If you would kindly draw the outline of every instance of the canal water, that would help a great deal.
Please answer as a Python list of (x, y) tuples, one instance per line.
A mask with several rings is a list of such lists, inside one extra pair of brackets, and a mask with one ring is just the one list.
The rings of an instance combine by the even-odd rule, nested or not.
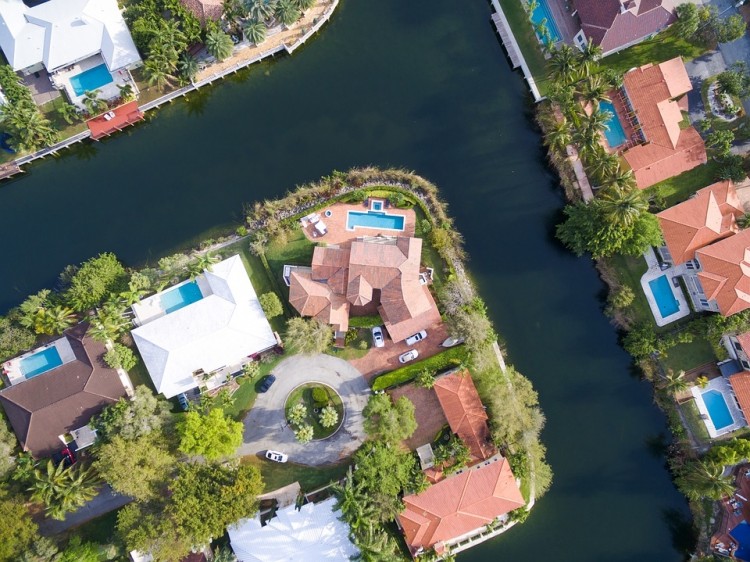
[(5, 310), (39, 288), (52, 285), (62, 267), (110, 250), (132, 265), (146, 263), (217, 226), (239, 219), (243, 203), (280, 195), (289, 187), (335, 170), (361, 165), (398, 166), (417, 171), (441, 187), (467, 243), (472, 271), (506, 342), (510, 360), (535, 383), (548, 419), (543, 438), (556, 476), (553, 487), (524, 525), (459, 557), (467, 561), (521, 560), (608, 561), (680, 561), (691, 540), (686, 502), (676, 493), (664, 465), (663, 446), (668, 437), (664, 418), (652, 404), (649, 387), (637, 378), (601, 310), (604, 288), (588, 259), (576, 259), (554, 241), (553, 228), (564, 202), (554, 177), (547, 168), (526, 90), (519, 76), (511, 72), (490, 23), (490, 5), (480, 0), (345, 0), (331, 22), (312, 43), (294, 55), (265, 65), (159, 112), (147, 123), (126, 134), (33, 166), (28, 174), (0, 188), (1, 242), (0, 309)]

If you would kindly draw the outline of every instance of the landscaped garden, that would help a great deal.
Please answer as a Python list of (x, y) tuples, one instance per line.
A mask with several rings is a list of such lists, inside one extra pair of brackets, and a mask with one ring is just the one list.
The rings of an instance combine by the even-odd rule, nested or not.
[[(286, 401), (285, 407), (286, 419), (295, 429), (295, 433), (299, 441), (320, 440), (329, 437), (335, 433), (344, 421), (344, 407), (340, 396), (329, 386), (317, 383), (310, 383), (298, 387), (291, 392)], [(304, 439), (310, 432), (305, 428), (312, 428), (312, 438)]]

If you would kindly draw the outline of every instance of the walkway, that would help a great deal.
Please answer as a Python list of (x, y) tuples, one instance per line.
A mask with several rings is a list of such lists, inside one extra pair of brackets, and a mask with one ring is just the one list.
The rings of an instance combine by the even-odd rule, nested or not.
[(121, 507), (132, 501), (131, 497), (115, 494), (108, 485), (104, 485), (98, 495), (85, 505), (69, 515), (62, 521), (46, 518), (39, 522), (39, 531), (42, 536), (53, 536), (80, 525), (90, 520), (103, 515)]
[[(274, 370), (277, 380), (267, 393), (259, 394), (253, 407), (245, 419), (244, 441), (237, 453), (242, 456), (263, 454), (268, 449), (280, 451), (289, 455), (290, 462), (309, 465), (319, 465), (335, 463), (353, 454), (365, 439), (362, 412), (370, 396), (370, 389), (361, 373), (344, 360), (326, 355), (295, 355), (281, 362)], [(318, 382), (326, 384), (336, 390), (342, 398), (345, 410), (343, 426), (330, 438), (301, 445), (295, 438), (293, 431), (287, 426), (284, 409), (286, 400), (291, 391), (298, 386), (310, 382)]]

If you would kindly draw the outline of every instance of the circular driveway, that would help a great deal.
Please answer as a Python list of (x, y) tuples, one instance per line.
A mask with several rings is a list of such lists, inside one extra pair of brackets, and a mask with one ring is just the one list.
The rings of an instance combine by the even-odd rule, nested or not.
[[(245, 418), (243, 443), (236, 453), (241, 456), (256, 455), (270, 449), (288, 454), (290, 462), (311, 465), (335, 463), (351, 455), (365, 439), (362, 412), (370, 396), (370, 389), (361, 373), (346, 361), (331, 356), (322, 355), (296, 355), (282, 361), (272, 372), (278, 378), (268, 392), (259, 394), (253, 407)], [(297, 386), (311, 382), (323, 383), (333, 388), (341, 397), (344, 407), (344, 422), (336, 434), (323, 440), (302, 444), (297, 441), (291, 428), (287, 425), (285, 417), (285, 401), (290, 392)]]

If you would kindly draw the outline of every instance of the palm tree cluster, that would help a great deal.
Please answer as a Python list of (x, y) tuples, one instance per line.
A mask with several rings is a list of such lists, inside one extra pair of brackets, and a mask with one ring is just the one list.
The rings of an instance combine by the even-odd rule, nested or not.
[(17, 151), (26, 152), (32, 152), (42, 147), (54, 144), (58, 139), (58, 134), (48, 119), (44, 117), (37, 107), (29, 90), (22, 84), (21, 79), (8, 65), (1, 65), (0, 70), (0, 86), (5, 94), (7, 102), (0, 107), (0, 119), (4, 127), (11, 135), (10, 143)]
[(31, 494), (31, 500), (44, 504), (46, 515), (54, 519), (63, 520), (66, 514), (76, 510), (95, 497), (100, 481), (91, 468), (82, 468), (80, 465), (68, 468), (63, 461), (57, 466), (49, 459), (44, 469), (35, 468), (33, 472), (28, 490)]
[(280, 23), (286, 26), (290, 26), (300, 19), (303, 13), (315, 5), (316, 0), (248, 0), (246, 5), (247, 9), (247, 19), (241, 22), (241, 26), (246, 39), (256, 45), (263, 43), (266, 39), (268, 27)]
[(713, 500), (719, 500), (727, 496), (731, 496), (735, 488), (731, 475), (725, 475), (725, 467), (720, 463), (714, 462), (708, 459), (702, 459), (689, 462), (681, 468), (675, 480), (678, 487), (690, 500), (696, 501), (706, 498)]
[(18, 322), (21, 326), (33, 330), (35, 334), (54, 335), (60, 334), (66, 329), (77, 322), (77, 317), (72, 309), (64, 305), (59, 297), (46, 289), (29, 297), (19, 306), (18, 315)]

